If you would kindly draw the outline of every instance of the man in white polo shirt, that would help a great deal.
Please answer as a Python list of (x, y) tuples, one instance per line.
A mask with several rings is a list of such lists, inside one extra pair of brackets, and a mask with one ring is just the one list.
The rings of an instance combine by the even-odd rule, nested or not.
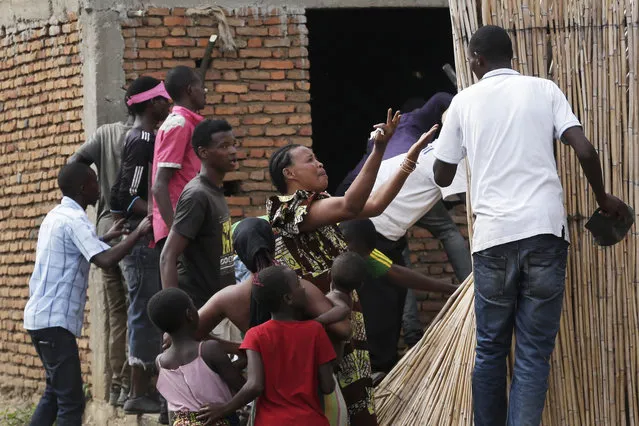
[[(540, 425), (546, 393), (550, 359), (559, 327), (564, 290), (568, 242), (566, 215), (563, 203), (563, 193), (556, 167), (553, 138), (560, 139), (574, 149), (601, 208), (610, 215), (623, 216), (630, 214), (625, 205), (617, 198), (605, 192), (598, 155), (586, 137), (565, 96), (552, 81), (520, 75), (510, 67), (513, 54), (511, 41), (505, 30), (495, 26), (484, 26), (471, 37), (467, 53), (472, 71), (480, 81), (461, 92), (453, 99), (434, 154), (437, 159), (434, 166), (435, 180), (441, 187), (452, 183), (458, 163), (467, 155), (471, 174), (471, 204), (476, 217), (472, 245), (475, 280), (475, 303), (477, 344), (473, 382), (474, 419), (476, 425)], [(514, 373), (509, 399), (506, 395), (507, 358), (514, 328), (516, 343)]]
[[(404, 254), (408, 246), (406, 236), (407, 231), (423, 217), (443, 199), (451, 195), (465, 193), (467, 186), (465, 168), (459, 167), (452, 185), (446, 188), (439, 188), (434, 180), (433, 169), (434, 160), (433, 147), (440, 141), (434, 141), (421, 151), (414, 171), (409, 176), (399, 192), (383, 213), (371, 219), (377, 233), (376, 247), (398, 265), (404, 266), (406, 261)], [(389, 372), (397, 361), (397, 344), (403, 324), (405, 342), (410, 345), (406, 335), (412, 330), (406, 330), (406, 322), (402, 323), (402, 314), (406, 315), (404, 308), (407, 295), (407, 289), (391, 283), (386, 275), (367, 282), (359, 291), (360, 299), (366, 320), (367, 335), (373, 371)], [(373, 190), (375, 191), (392, 179), (404, 161), (406, 153), (382, 161)], [(460, 251), (457, 255), (467, 257), (470, 264), (470, 254), (467, 249), (465, 253)], [(378, 310), (380, 306), (384, 307), (383, 311)], [(467, 276), (471, 271), (464, 271)]]

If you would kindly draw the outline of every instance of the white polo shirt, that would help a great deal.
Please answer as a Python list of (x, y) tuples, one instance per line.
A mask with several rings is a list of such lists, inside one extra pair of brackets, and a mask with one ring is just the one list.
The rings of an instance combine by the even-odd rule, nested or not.
[[(378, 233), (390, 240), (396, 241), (403, 237), (409, 229), (441, 199), (454, 194), (467, 192), (467, 181), (464, 161), (460, 164), (452, 184), (446, 188), (441, 188), (434, 182), (433, 167), (435, 159), (432, 148), (440, 142), (437, 140), (428, 145), (419, 155), (415, 171), (409, 176), (399, 193), (382, 214), (371, 219)], [(373, 191), (378, 189), (395, 175), (406, 155), (402, 154), (382, 162), (374, 186)]]
[(435, 157), (446, 163), (456, 164), (468, 155), (471, 178), (471, 204), (476, 217), (472, 245), (473, 253), (495, 246), (543, 234), (551, 234), (569, 239), (563, 200), (563, 194), (554, 156), (554, 138), (559, 139), (566, 129), (581, 125), (561, 90), (550, 80), (524, 76), (511, 69), (498, 69), (488, 73), (477, 83), (459, 93), (452, 101), (434, 153)]

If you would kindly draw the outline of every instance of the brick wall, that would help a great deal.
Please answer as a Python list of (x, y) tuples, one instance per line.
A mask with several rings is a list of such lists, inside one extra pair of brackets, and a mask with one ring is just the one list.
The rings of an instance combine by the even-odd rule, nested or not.
[[(44, 375), (29, 338), (22, 327), (23, 311), (28, 295), (28, 280), (33, 269), (38, 228), (44, 216), (61, 198), (56, 181), (58, 170), (83, 139), (82, 112), (83, 105), (80, 49), (81, 37), (76, 17), (70, 14), (63, 22), (49, 21), (45, 24), (19, 24), (14, 28), (0, 28), (0, 304), (0, 381), (3, 386), (32, 389), (44, 385)], [(85, 382), (89, 374), (87, 328), (85, 323), (84, 336), (79, 342)]]
[[(242, 145), (240, 167), (238, 171), (229, 175), (228, 180), (241, 180), (241, 194), (228, 199), (232, 214), (235, 218), (263, 214), (266, 197), (273, 192), (267, 170), (269, 154), (280, 146), (290, 143), (311, 144), (311, 122), (310, 109), (308, 45), (306, 18), (303, 11), (272, 8), (248, 8), (227, 12), (227, 20), (238, 49), (231, 52), (214, 51), (213, 67), (206, 75), (207, 99), (208, 106), (202, 111), (204, 116), (227, 119), (234, 127), (236, 136)], [(202, 58), (209, 36), (217, 31), (218, 20), (204, 10), (177, 8), (148, 8), (142, 18), (133, 13), (122, 24), (122, 34), (125, 40), (124, 67), (127, 83), (141, 75), (152, 75), (163, 80), (168, 70), (177, 65), (195, 66), (198, 59)], [(411, 234), (412, 261), (423, 271), (433, 276), (452, 279), (452, 270), (438, 240), (422, 229), (415, 229)], [(421, 303), (423, 319), (427, 321), (444, 304), (440, 296), (423, 294), (428, 300)], [(464, 208), (457, 208), (454, 220), (461, 225), (463, 234), (467, 234)], [(320, 159), (326, 163), (331, 159)]]
[[(304, 13), (279, 10), (242, 9), (229, 14), (227, 21), (238, 49), (228, 53), (215, 49), (212, 69), (206, 74), (207, 106), (202, 112), (203, 116), (227, 119), (234, 128), (235, 135), (241, 143), (239, 170), (227, 176), (227, 180), (241, 180), (241, 194), (228, 199), (232, 216), (238, 218), (242, 216), (263, 214), (266, 197), (272, 190), (267, 170), (269, 156), (277, 147), (290, 143), (311, 144), (311, 128), (309, 83), (305, 18)], [(122, 23), (122, 31), (125, 42), (124, 66), (127, 82), (143, 74), (164, 78), (167, 71), (177, 65), (195, 66), (197, 59), (201, 59), (210, 35), (217, 32), (217, 19), (203, 11), (179, 8), (167, 9), (146, 9), (146, 17), (128, 19)]]

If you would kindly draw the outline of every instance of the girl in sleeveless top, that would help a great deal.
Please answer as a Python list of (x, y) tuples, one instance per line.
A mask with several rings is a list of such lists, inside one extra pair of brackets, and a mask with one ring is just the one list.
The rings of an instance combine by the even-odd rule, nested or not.
[[(170, 335), (172, 342), (171, 347), (157, 357), (156, 362), (159, 372), (157, 383), (157, 389), (167, 401), (169, 410), (176, 413), (173, 426), (198, 426), (207, 424), (208, 416), (203, 409), (211, 404), (224, 404), (231, 400), (233, 394), (239, 390), (245, 382), (239, 371), (232, 365), (230, 360), (216, 341), (198, 342), (195, 337), (199, 320), (198, 312), (189, 296), (183, 291), (177, 288), (169, 288), (159, 292), (150, 299), (148, 306), (148, 314), (153, 323), (164, 332)], [(212, 424), (216, 426), (239, 426), (239, 417), (235, 413)]]

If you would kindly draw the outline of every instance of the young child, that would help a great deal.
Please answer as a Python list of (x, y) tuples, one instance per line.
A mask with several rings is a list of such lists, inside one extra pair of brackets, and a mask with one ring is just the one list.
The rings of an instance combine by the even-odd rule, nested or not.
[(255, 284), (257, 301), (271, 311), (272, 319), (248, 330), (241, 347), (246, 351), (248, 359), (248, 379), (243, 388), (227, 404), (211, 404), (203, 408), (198, 418), (207, 421), (223, 418), (258, 397), (254, 426), (328, 426), (329, 422), (322, 411), (318, 389), (324, 394), (333, 393), (335, 386), (332, 371), (332, 362), (337, 357), (323, 328), (317, 321), (298, 321), (302, 317), (306, 299), (305, 292), (296, 273), (286, 266), (272, 266), (258, 272)]
[(219, 426), (239, 426), (239, 420), (234, 410), (229, 411), (214, 423), (205, 423), (196, 418), (200, 408), (208, 404), (228, 403), (232, 397), (232, 392), (241, 389), (245, 382), (239, 371), (233, 367), (230, 360), (215, 341), (198, 342), (194, 336), (198, 326), (199, 316), (192, 300), (183, 290), (176, 288), (168, 288), (154, 295), (150, 300), (148, 306), (148, 314), (153, 323), (161, 330), (171, 335), (172, 343), (170, 348), (158, 356), (156, 362), (159, 371), (157, 389), (167, 401), (169, 410), (175, 413), (173, 426), (197, 426), (208, 424)]
[[(354, 290), (358, 290), (365, 280), (367, 273), (367, 265), (365, 260), (358, 254), (354, 252), (347, 252), (338, 256), (334, 261), (331, 270), (331, 291), (325, 296), (334, 304), (333, 308), (321, 315), (315, 318), (315, 320), (325, 326), (342, 320), (346, 318), (350, 317), (353, 304), (352, 294)], [(345, 341), (333, 342), (338, 362), (342, 359)]]

